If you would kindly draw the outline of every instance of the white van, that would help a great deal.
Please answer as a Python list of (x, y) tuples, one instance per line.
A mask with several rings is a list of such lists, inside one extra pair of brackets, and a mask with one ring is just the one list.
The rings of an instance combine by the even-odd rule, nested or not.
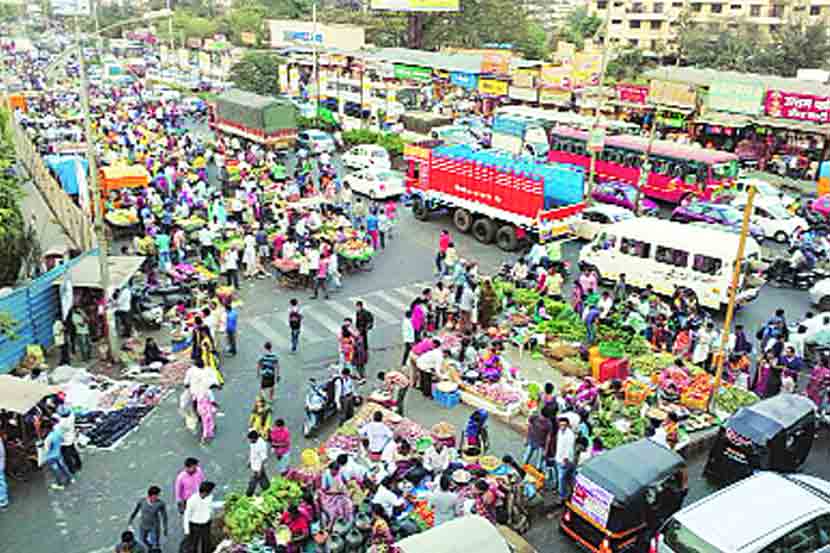
[[(627, 284), (641, 289), (650, 284), (658, 294), (671, 296), (678, 287), (688, 288), (696, 294), (700, 305), (714, 309), (721, 309), (728, 301), (728, 294), (738, 247), (739, 236), (716, 228), (693, 227), (679, 223), (652, 218), (634, 218), (609, 225), (580, 251), (580, 263), (593, 266), (602, 279), (612, 281), (625, 273)], [(761, 249), (753, 238), (746, 238), (745, 261), (750, 265), (760, 263)], [(737, 299), (739, 304), (754, 300), (760, 288), (751, 288), (743, 276)]]
[(679, 511), (665, 523), (652, 542), (651, 552), (662, 553), (827, 553), (830, 549), (830, 482), (806, 475), (760, 472), (697, 502)]

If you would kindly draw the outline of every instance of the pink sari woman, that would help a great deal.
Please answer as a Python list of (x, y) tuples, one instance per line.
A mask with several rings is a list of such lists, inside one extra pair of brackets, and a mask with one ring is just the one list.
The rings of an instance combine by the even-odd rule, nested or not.
[(331, 527), (336, 520), (341, 519), (350, 522), (352, 519), (354, 508), (348, 492), (348, 488), (340, 470), (340, 465), (334, 461), (323, 476), (321, 482), (320, 497), (320, 501), (322, 509), (328, 517), (327, 526)]
[(206, 443), (213, 439), (215, 435), (215, 415), (217, 411), (217, 405), (215, 401), (213, 392), (209, 391), (208, 393), (197, 399), (197, 410), (202, 422), (202, 442)]

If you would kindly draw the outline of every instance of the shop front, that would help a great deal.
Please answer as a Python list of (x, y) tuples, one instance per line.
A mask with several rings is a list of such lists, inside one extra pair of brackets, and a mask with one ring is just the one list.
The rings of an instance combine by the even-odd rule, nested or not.
[(478, 90), (482, 100), (481, 111), (482, 115), (489, 115), (498, 107), (503, 103), (508, 96), (509, 90), (509, 86), (508, 81), (489, 78), (481, 78), (478, 83)]

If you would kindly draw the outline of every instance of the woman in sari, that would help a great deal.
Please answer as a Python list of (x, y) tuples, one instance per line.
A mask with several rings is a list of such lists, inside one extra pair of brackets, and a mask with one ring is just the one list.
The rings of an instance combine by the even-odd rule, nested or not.
[(345, 325), (341, 329), (341, 334), (339, 340), (339, 345), (340, 353), (344, 366), (352, 368), (355, 356), (355, 340), (349, 327)]
[(209, 390), (208, 392), (197, 399), (197, 410), (202, 422), (202, 433), (201, 442), (206, 445), (215, 437), (215, 415), (217, 411), (217, 405), (213, 391)]
[(322, 509), (328, 517), (327, 526), (330, 530), (336, 520), (341, 519), (351, 522), (353, 514), (353, 505), (348, 492), (348, 488), (345, 480), (342, 474), (340, 465), (336, 462), (332, 462), (322, 477), (320, 493), (320, 501)]
[(752, 388), (757, 395), (762, 398), (766, 398), (771, 397), (779, 393), (781, 386), (781, 367), (777, 366), (777, 361), (771, 351), (765, 353), (763, 358), (758, 364)]
[(475, 503), (474, 508), (475, 513), (485, 518), (492, 523), (496, 525), (496, 506), (498, 498), (497, 492), (495, 486), (491, 486), (485, 479), (478, 479), (474, 485), (474, 499)]
[(386, 514), (382, 505), (376, 504), (372, 504), (372, 508), (373, 520), (371, 528), (371, 553), (389, 553), (394, 550), (394, 546), (395, 540), (390, 527), (386, 519)]
[(249, 429), (255, 430), (263, 439), (268, 440), (271, 427), (272, 415), (271, 403), (265, 399), (260, 392), (257, 397), (249, 419)]
[(572, 288), (571, 295), (571, 304), (574, 312), (581, 316), (582, 312), (584, 296), (582, 288), (578, 282), (575, 282)]
[(358, 374), (361, 381), (365, 381), (366, 377), (365, 371), (365, 367), (368, 361), (368, 352), (366, 348), (361, 334), (353, 331), (352, 336), (354, 346), (353, 365), (357, 371)]

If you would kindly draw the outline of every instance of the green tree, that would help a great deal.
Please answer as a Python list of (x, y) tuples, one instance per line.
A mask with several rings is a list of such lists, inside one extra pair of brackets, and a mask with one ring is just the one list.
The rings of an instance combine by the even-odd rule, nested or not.
[(642, 74), (646, 70), (654, 63), (644, 56), (643, 52), (638, 48), (628, 47), (618, 52), (615, 52), (607, 64), (606, 75), (609, 79), (616, 81), (636, 81)]
[(549, 51), (548, 43), (549, 37), (546, 31), (540, 24), (535, 21), (529, 20), (525, 29), (525, 36), (520, 39), (516, 42), (516, 47), (518, 51), (528, 59), (538, 60), (547, 58)]
[(255, 3), (230, 10), (221, 20), (219, 27), (228, 37), (231, 42), (238, 44), (242, 44), (241, 33), (255, 33), (257, 36), (257, 44), (261, 43), (266, 39), (264, 31), (264, 21), (268, 16), (266, 8), (260, 4)]
[(594, 37), (598, 32), (602, 26), (603, 20), (595, 15), (589, 13), (586, 7), (579, 7), (571, 12), (564, 21), (557, 34), (559, 38), (568, 42), (575, 44), (578, 50), (583, 50), (585, 39)]
[(9, 122), (9, 112), (5, 109), (0, 112), (0, 286), (10, 286), (15, 284), (19, 275), (23, 260), (29, 257), (29, 253), (34, 244), (27, 240), (27, 226), (21, 209), (22, 191), (18, 178), (12, 172), (16, 156), (10, 135)]
[(424, 48), (431, 50), (436, 50), (443, 46), (451, 46), (465, 48), (479, 48), (488, 43), (508, 43), (516, 45), (527, 40), (529, 20), (528, 16), (521, 4), (510, 0), (465, 0), (462, 11), (457, 13), (439, 14), (432, 14), (425, 17), (423, 30)]
[(271, 96), (279, 94), (278, 75), (278, 67), (283, 60), (280, 56), (264, 52), (250, 52), (245, 54), (241, 60), (230, 68), (230, 80), (240, 89), (262, 95)]
[(812, 68), (825, 67), (830, 53), (830, 38), (828, 38), (828, 27), (823, 23), (810, 23), (804, 19), (791, 19), (771, 33), (771, 37), (764, 54), (763, 63), (769, 72), (786, 77), (795, 77), (798, 68)]

